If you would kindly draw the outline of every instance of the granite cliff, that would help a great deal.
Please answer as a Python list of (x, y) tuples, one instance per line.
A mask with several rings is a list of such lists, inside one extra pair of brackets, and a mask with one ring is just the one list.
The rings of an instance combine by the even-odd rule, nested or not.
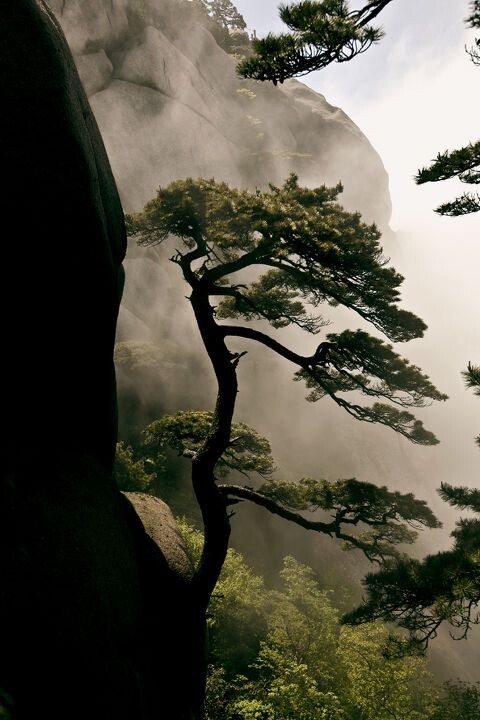
[(304, 183), (336, 183), (341, 180), (345, 187), (344, 202), (381, 225), (388, 224), (390, 209), (387, 176), (379, 157), (363, 134), (341, 110), (330, 105), (325, 98), (297, 81), (288, 81), (282, 86), (246, 81), (236, 76), (236, 59), (224, 51), (186, 0), (49, 0), (64, 30), (106, 144), (125, 210), (139, 210), (158, 186), (180, 177), (210, 176), (243, 186), (259, 186), (283, 180), (290, 171), (297, 171)]

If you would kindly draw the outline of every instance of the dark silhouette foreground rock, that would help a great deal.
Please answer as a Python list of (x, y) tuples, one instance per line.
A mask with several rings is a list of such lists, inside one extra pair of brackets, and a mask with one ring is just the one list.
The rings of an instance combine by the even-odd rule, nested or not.
[(116, 490), (111, 474), (116, 437), (116, 408), (113, 351), (117, 315), (123, 282), (122, 262), (126, 244), (122, 210), (103, 144), (62, 32), (42, 0), (18, 0), (1, 6), (0, 71), (2, 110), (0, 117), (0, 148), (4, 185), (2, 193), (2, 352), (0, 356), (2, 387), (0, 454), (0, 695), (13, 718), (132, 720), (192, 717), (189, 691), (178, 691), (182, 645), (181, 624), (187, 598), (184, 579), (169, 566), (161, 551), (148, 537), (131, 504)]

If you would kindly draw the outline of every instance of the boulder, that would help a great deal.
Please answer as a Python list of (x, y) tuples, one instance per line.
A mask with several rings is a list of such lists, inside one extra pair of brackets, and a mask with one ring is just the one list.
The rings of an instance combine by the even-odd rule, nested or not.
[(146, 27), (142, 32), (139, 41), (126, 51), (112, 56), (115, 63), (115, 78), (137, 85), (153, 89), (166, 96), (179, 100), (195, 112), (212, 120), (215, 107), (218, 102), (212, 89), (191, 61), (160, 30), (153, 27)]
[(124, 494), (132, 505), (140, 519), (147, 534), (161, 551), (171, 570), (181, 578), (188, 579), (193, 575), (193, 569), (177, 525), (170, 509), (167, 504), (157, 497), (143, 493), (129, 492)]
[(101, 49), (107, 49), (116, 45), (124, 39), (128, 31), (127, 5), (129, 0), (50, 0), (49, 4), (67, 32), (72, 52), (77, 55), (95, 52)]

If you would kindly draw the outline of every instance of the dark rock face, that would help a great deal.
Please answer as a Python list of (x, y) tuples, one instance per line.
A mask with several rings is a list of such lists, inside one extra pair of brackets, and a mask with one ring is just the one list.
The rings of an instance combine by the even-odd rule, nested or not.
[[(10, 428), (9, 447), (26, 445), (20, 429), (28, 416), (30, 440), (41, 446), (45, 439), (61, 447), (75, 447), (92, 455), (107, 468), (111, 462), (115, 436), (115, 400), (112, 352), (123, 275), (121, 264), (126, 250), (122, 209), (100, 135), (59, 27), (44, 4), (24, 1), (2, 9), (3, 34), (0, 43), (0, 66), (3, 106), (0, 122), (2, 163), (6, 186), (2, 194), (4, 224), (3, 263), (14, 291), (2, 283), (3, 307), (10, 308), (4, 333), (10, 351), (2, 356), (3, 374), (7, 388), (7, 404), (2, 406)], [(50, 410), (55, 426), (43, 422), (46, 407)]]
[[(131, 505), (117, 491), (110, 475), (117, 433), (113, 350), (117, 316), (123, 282), (122, 260), (125, 252), (123, 213), (103, 144), (64, 37), (48, 7), (40, 0), (19, 0), (1, 5), (0, 78), (1, 91), (0, 142), (4, 187), (2, 192), (3, 276), (0, 291), (3, 309), (1, 371), (3, 381), (0, 454), (0, 699), (14, 718), (134, 720), (159, 716), (157, 691), (164, 671), (173, 698), (175, 662), (153, 665), (152, 659), (164, 642), (167, 656), (176, 620), (169, 616), (170, 636), (161, 638), (161, 612), (184, 611), (185, 581), (169, 567), (158, 547), (149, 539)], [(188, 717), (188, 692), (176, 717)], [(161, 707), (169, 708), (168, 692)]]

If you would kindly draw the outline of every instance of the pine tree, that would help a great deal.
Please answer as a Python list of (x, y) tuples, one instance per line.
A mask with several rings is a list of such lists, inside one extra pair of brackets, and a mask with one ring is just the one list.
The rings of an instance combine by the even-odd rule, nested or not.
[[(310, 402), (327, 397), (356, 419), (387, 426), (419, 445), (433, 445), (438, 441), (409, 410), (446, 398), (419, 369), (397, 355), (390, 344), (361, 330), (332, 333), (309, 355), (301, 355), (248, 323), (261, 318), (275, 329), (293, 325), (314, 336), (328, 323), (314, 308), (343, 305), (396, 343), (423, 336), (425, 325), (418, 317), (399, 307), (401, 277), (383, 258), (377, 227), (363, 223), (358, 213), (347, 213), (336, 201), (341, 188), (303, 188), (293, 174), (282, 187), (271, 186), (267, 192), (245, 192), (211, 180), (179, 180), (160, 190), (142, 212), (126, 219), (131, 234), (143, 245), (156, 245), (173, 236), (180, 248), (172, 258), (192, 291), (189, 298), (206, 351), (216, 376), (218, 389), (214, 413), (182, 415), (159, 422), (149, 433), (192, 459), (192, 485), (204, 520), (205, 544), (202, 559), (193, 582), (195, 595), (205, 610), (225, 559), (230, 531), (228, 507), (246, 499), (299, 525), (345, 540), (381, 562), (396, 544), (411, 540), (407, 525), (436, 527), (436, 520), (420, 501), (352, 480), (332, 486), (324, 481), (307, 480), (297, 486), (269, 481), (259, 490), (216, 482), (226, 468), (241, 470), (247, 456), (254, 471), (260, 466), (268, 473), (268, 446), (258, 437), (232, 423), (238, 390), (237, 366), (247, 351), (234, 352), (229, 348), (231, 339), (253, 341), (267, 348), (296, 367), (295, 379), (305, 383)], [(310, 521), (298, 512), (317, 507), (330, 512), (331, 522)], [(368, 526), (364, 536), (342, 531), (360, 525)], [(220, 322), (234, 318), (235, 324)], [(211, 298), (220, 300), (214, 308)], [(362, 394), (368, 402), (360, 405)]]
[[(366, 575), (365, 584), (367, 595), (362, 605), (344, 618), (345, 623), (360, 624), (377, 619), (394, 622), (408, 631), (410, 639), (405, 648), (415, 646), (425, 649), (432, 638), (436, 637), (440, 625), (445, 622), (453, 628), (456, 639), (465, 638), (473, 625), (479, 624), (480, 588), (480, 490), (460, 486), (456, 487), (443, 483), (439, 491), (440, 496), (453, 507), (473, 513), (474, 517), (459, 519), (452, 534), (453, 545), (451, 550), (427, 556), (423, 561), (404, 557), (388, 561), (378, 573)], [(463, 374), (466, 386), (480, 396), (480, 367), (470, 365)], [(476, 441), (480, 446), (480, 435)]]
[(246, 23), (242, 15), (231, 1), (232, 0), (200, 0), (201, 3), (209, 16), (222, 27), (229, 30), (246, 30)]

